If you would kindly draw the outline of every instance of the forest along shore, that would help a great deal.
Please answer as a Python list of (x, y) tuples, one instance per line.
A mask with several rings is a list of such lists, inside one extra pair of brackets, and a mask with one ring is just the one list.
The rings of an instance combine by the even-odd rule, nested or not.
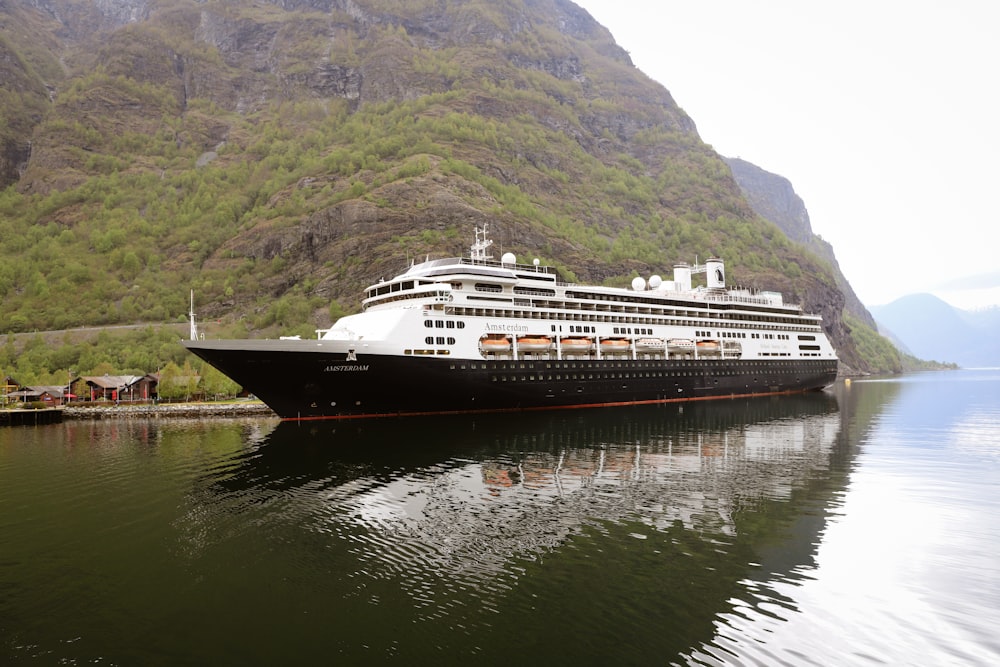
[(150, 418), (168, 418), (172, 417), (189, 418), (214, 417), (236, 417), (251, 416), (276, 417), (275, 413), (262, 402), (246, 402), (244, 403), (204, 403), (127, 405), (86, 407), (65, 406), (60, 409), (64, 419)]

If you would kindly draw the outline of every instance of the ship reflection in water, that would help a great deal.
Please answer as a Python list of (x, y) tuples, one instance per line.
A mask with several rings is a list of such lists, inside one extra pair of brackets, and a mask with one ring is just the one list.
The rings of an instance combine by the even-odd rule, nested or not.
[(533, 662), (645, 663), (691, 652), (711, 643), (719, 618), (735, 609), (761, 606), (760, 591), (747, 580), (793, 579), (811, 566), (827, 513), (846, 483), (845, 447), (838, 447), (841, 423), (835, 397), (824, 393), (777, 398), (527, 415), (359, 422), (278, 423), (272, 432), (251, 437), (237, 465), (201, 477), (183, 525), (191, 559), (226, 536), (213, 529), (224, 515), (254, 513), (253, 530), (272, 550), (293, 551), (297, 566), (313, 574), (307, 596), (319, 595), (336, 610), (339, 652), (353, 658), (385, 652), (413, 657), (488, 655), (510, 650), (511, 639), (531, 648)]

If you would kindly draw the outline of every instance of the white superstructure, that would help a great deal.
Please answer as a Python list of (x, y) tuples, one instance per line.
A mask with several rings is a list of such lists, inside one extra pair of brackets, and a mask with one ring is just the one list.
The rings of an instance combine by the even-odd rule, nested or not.
[[(486, 252), (491, 245), (485, 225), (476, 235), (469, 257), (431, 260), (411, 266), (400, 275), (368, 287), (361, 313), (340, 319), (331, 329), (317, 331), (321, 340), (349, 341), (357, 353), (364, 351), (385, 354), (446, 356), (455, 359), (686, 359), (835, 360), (837, 355), (822, 329), (820, 316), (803, 313), (801, 307), (784, 303), (779, 293), (726, 288), (723, 260), (713, 257), (701, 265), (676, 264), (672, 280), (634, 278), (630, 288), (570, 284), (558, 281), (554, 269), (538, 264), (518, 264), (510, 252), (497, 262)], [(705, 286), (692, 286), (693, 275), (706, 274)]]

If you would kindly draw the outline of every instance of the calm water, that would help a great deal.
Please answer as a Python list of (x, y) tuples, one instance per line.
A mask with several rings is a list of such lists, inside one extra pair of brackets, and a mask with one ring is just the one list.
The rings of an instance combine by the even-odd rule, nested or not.
[(854, 383), (811, 396), (517, 416), (297, 424), (258, 420), (72, 422), (56, 426), (0, 429), (0, 664), (209, 665), (347, 664), (646, 665), (656, 664), (827, 665), (995, 665), (1000, 659), (1000, 371), (960, 371)]

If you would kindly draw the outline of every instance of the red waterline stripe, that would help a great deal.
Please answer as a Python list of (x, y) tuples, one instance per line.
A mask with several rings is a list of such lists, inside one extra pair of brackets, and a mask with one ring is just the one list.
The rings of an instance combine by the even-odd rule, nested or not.
[(791, 390), (771, 392), (758, 392), (712, 396), (656, 399), (633, 401), (624, 401), (546, 406), (536, 406), (520, 408), (505, 408), (408, 412), (384, 413), (370, 413), (346, 415), (282, 417), (282, 421), (318, 421), (387, 418), (430, 416), (528, 412), (629, 406), (717, 400), (798, 394), (816, 390)]

